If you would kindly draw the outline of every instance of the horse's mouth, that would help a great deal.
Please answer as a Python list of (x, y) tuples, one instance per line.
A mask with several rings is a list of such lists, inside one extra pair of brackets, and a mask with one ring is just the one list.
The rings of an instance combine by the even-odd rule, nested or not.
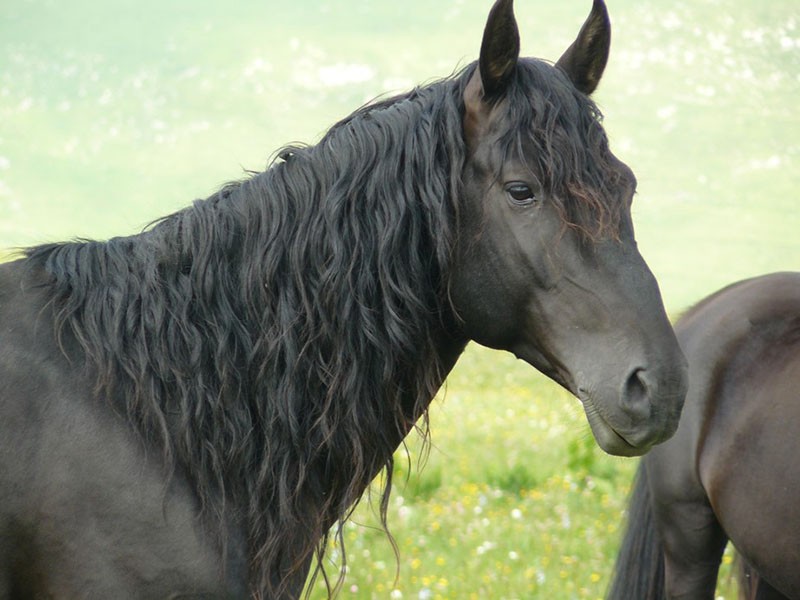
[(627, 441), (606, 419), (595, 403), (592, 397), (583, 390), (579, 390), (577, 396), (583, 405), (587, 420), (597, 443), (603, 451), (611, 455), (629, 457), (641, 456), (650, 449), (650, 445), (636, 446)]

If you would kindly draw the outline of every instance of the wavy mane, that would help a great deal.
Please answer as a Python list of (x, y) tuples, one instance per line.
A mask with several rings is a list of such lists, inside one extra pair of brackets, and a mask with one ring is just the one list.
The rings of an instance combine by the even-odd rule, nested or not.
[[(86, 241), (31, 248), (26, 256), (49, 272), (58, 336), (65, 350), (76, 340), (99, 393), (132, 422), (143, 439), (162, 448), (169, 467), (187, 477), (205, 511), (221, 523), (232, 519), (248, 533), (251, 590), (256, 598), (277, 598), (314, 553), (329, 590), (322, 560), (331, 526), (344, 521), (368, 484), (384, 468), (380, 513), (385, 526), (395, 446), (419, 420), (427, 436), (427, 407), (445, 375), (433, 335), (454, 324), (447, 297), (448, 274), (457, 231), (461, 173), (465, 160), (462, 132), (463, 90), (476, 66), (471, 65), (453, 77), (360, 109), (333, 127), (315, 147), (287, 146), (267, 169), (163, 219), (139, 235), (102, 242)], [(565, 221), (587, 231), (593, 224), (614, 222), (603, 186), (610, 173), (607, 145), (592, 102), (572, 90), (554, 99), (552, 87), (572, 89), (559, 72), (539, 62), (521, 61), (509, 100), (507, 151), (532, 138), (541, 148), (540, 163), (533, 166), (563, 205)]]

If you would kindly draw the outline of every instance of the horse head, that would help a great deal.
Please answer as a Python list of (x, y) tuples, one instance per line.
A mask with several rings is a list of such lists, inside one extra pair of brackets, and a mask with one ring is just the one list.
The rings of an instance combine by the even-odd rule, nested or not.
[(481, 344), (511, 351), (580, 398), (597, 443), (611, 455), (639, 455), (674, 434), (687, 388), (686, 363), (665, 312), (657, 282), (638, 251), (631, 218), (631, 205), (637, 183), (631, 170), (610, 152), (597, 108), (588, 96), (596, 89), (606, 64), (610, 43), (610, 24), (604, 3), (597, 0), (576, 39), (555, 65), (537, 59), (519, 58), (520, 42), (511, 0), (497, 0), (489, 15), (477, 64), (465, 80), (463, 130), (467, 153), (462, 178), (461, 228), (450, 285), (451, 298), (465, 335)]

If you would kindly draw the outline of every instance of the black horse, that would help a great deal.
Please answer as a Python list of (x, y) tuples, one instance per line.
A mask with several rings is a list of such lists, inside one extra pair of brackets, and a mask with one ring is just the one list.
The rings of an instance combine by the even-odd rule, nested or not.
[(739, 282), (710, 296), (686, 314), (676, 325), (676, 333), (689, 361), (690, 383), (683, 416), (676, 435), (642, 459), (632, 493), (628, 529), (623, 541), (609, 598), (616, 600), (713, 599), (720, 562), (728, 539), (745, 560), (744, 598), (763, 600), (800, 599), (800, 391), (800, 273), (779, 273)]
[(416, 424), (425, 429), (429, 403), (469, 340), (513, 352), (580, 397), (599, 445), (612, 454), (639, 455), (674, 434), (686, 389), (685, 361), (666, 317), (656, 282), (636, 249), (629, 211), (636, 182), (630, 170), (612, 155), (590, 94), (598, 84), (607, 59), (610, 37), (607, 9), (598, 0), (575, 42), (556, 65), (519, 57), (519, 38), (510, 0), (498, 0), (489, 15), (478, 60), (455, 76), (362, 108), (332, 127), (315, 147), (286, 147), (269, 170), (228, 186), (132, 237), (40, 246), (0, 269), (0, 598), (151, 598), (212, 597), (295, 598), (301, 594), (313, 559), (330, 592), (335, 590), (319, 560), (368, 484), (383, 470), (383, 520), (391, 487), (392, 453)]

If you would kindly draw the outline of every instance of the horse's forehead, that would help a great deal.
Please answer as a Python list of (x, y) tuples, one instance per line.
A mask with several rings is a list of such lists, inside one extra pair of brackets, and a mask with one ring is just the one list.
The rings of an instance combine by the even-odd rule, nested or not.
[(569, 128), (569, 122), (578, 128), (581, 121), (585, 122), (585, 112), (590, 110), (590, 106), (581, 106), (569, 84), (554, 79), (552, 86), (534, 85), (530, 83), (526, 85), (520, 84), (519, 88), (493, 105), (488, 116), (487, 140), (494, 142), (502, 140), (515, 139), (522, 141), (539, 139), (552, 134), (561, 129)]
[(553, 133), (545, 131), (537, 121), (537, 117), (531, 107), (511, 107), (506, 104), (511, 99), (505, 99), (493, 107), (488, 126), (473, 156), (491, 167), (496, 168), (509, 161), (518, 161), (531, 166), (536, 163), (532, 159), (551, 147), (545, 138)]

